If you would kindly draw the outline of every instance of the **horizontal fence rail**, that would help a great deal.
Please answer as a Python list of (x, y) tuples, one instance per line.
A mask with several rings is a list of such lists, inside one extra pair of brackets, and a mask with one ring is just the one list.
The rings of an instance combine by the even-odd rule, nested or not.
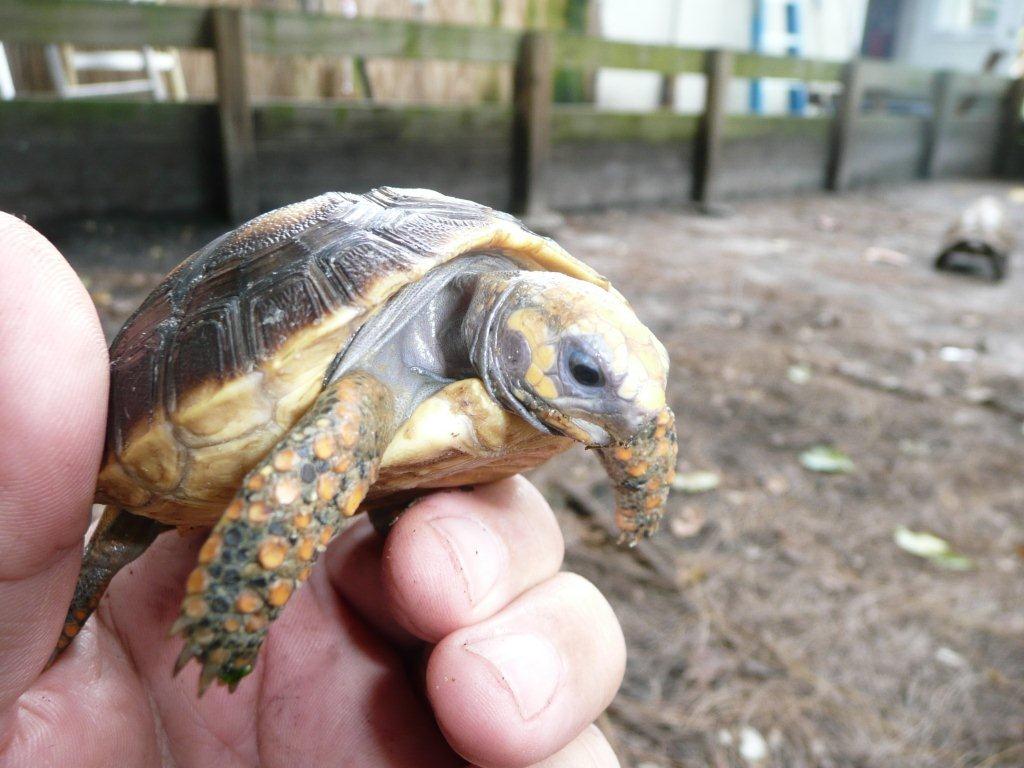
[[(242, 220), (264, 208), (331, 187), (400, 182), (440, 187), (523, 213), (621, 203), (693, 200), (706, 205), (737, 194), (819, 188), (838, 190), (869, 181), (1005, 171), (1020, 166), (1017, 148), (1024, 83), (999, 76), (924, 69), (874, 60), (837, 62), (736, 51), (635, 44), (580, 35), (321, 15), (289, 11), (56, 0), (0, 0), (0, 41), (113, 48), (145, 45), (213, 50), (219, 91), (216, 105), (107, 102), (67, 103), (28, 97), (0, 103), (0, 206), (26, 206), (47, 187), (46, 160), (65, 158), (51, 185), (91, 214), (137, 201), (148, 210), (168, 199), (183, 208), (206, 207), (218, 194), (231, 219)], [(366, 104), (253, 104), (247, 89), (249, 56), (339, 56), (372, 59), (436, 60), (512, 66), (514, 76), (512, 106), (457, 107)], [(586, 104), (554, 104), (556, 71), (595, 72), (600, 67), (660, 73), (668, 90), (678, 74), (705, 77), (705, 99), (700, 114), (607, 112)], [(775, 78), (821, 84), (826, 101), (838, 93), (834, 111), (827, 102), (821, 116), (734, 115), (727, 111), (729, 84), (736, 78)], [(112, 188), (129, 184), (120, 175), (104, 180), (102, 163), (136, 169), (137, 190)], [(152, 188), (161, 178), (170, 188), (162, 197)]]

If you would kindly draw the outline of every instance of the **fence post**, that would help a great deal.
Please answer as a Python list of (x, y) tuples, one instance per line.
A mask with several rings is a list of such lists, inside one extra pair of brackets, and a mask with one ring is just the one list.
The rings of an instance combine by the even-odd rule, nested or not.
[(941, 147), (942, 139), (952, 115), (955, 77), (955, 73), (949, 70), (941, 70), (934, 75), (932, 93), (932, 115), (927, 125), (920, 171), (921, 177), (927, 179), (932, 178), (935, 174), (938, 155)]
[(833, 191), (841, 191), (847, 188), (850, 174), (849, 163), (849, 155), (854, 126), (860, 111), (864, 93), (864, 82), (863, 61), (856, 59), (846, 63), (842, 80), (843, 87), (832, 126), (832, 133), (826, 179), (826, 189)]
[(238, 8), (216, 7), (211, 9), (213, 26), (220, 132), (227, 213), (233, 222), (239, 223), (257, 215), (259, 207), (257, 183), (255, 169), (255, 147), (253, 113), (247, 82), (248, 40), (245, 24), (245, 11)]
[(1006, 178), (1010, 177), (1019, 170), (1017, 163), (1018, 158), (1017, 139), (1022, 123), (1021, 113), (1024, 106), (1024, 78), (1017, 78), (1009, 86), (1004, 98), (1002, 119), (996, 156), (994, 158), (994, 168), (996, 175)]
[(692, 198), (706, 208), (713, 202), (715, 178), (722, 145), (726, 116), (726, 107), (729, 85), (732, 76), (733, 56), (731, 52), (723, 49), (713, 49), (706, 52), (705, 63), (706, 84), (704, 109), (695, 146), (693, 175), (694, 185)]
[(512, 166), (512, 208), (517, 214), (534, 217), (547, 215), (548, 207), (545, 185), (550, 157), (553, 90), (553, 45), (551, 35), (530, 30), (522, 35), (515, 69), (513, 101), (514, 105)]

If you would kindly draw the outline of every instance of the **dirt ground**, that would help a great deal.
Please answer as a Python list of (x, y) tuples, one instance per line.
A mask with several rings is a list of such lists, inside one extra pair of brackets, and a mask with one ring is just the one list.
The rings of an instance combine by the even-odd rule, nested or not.
[[(943, 230), (962, 205), (987, 192), (1003, 198), (1024, 236), (1024, 207), (1013, 205), (1008, 184), (973, 182), (905, 186), (837, 197), (823, 195), (736, 203), (724, 216), (644, 210), (573, 216), (554, 234), (563, 245), (610, 277), (665, 343), (673, 360), (671, 399), (680, 425), (681, 471), (708, 470), (721, 477), (718, 488), (699, 494), (675, 493), (663, 534), (632, 552), (615, 547), (607, 486), (596, 459), (573, 451), (533, 474), (559, 512), (568, 542), (567, 566), (593, 580), (613, 602), (623, 623), (631, 655), (624, 686), (602, 723), (627, 768), (856, 766), (866, 768), (989, 768), (1024, 765), (1024, 354), (1024, 269), (1000, 285), (932, 271), (931, 262)], [(223, 226), (90, 220), (49, 231), (86, 280), (111, 335), (163, 271), (222, 230)], [(893, 543), (897, 525), (941, 536), (974, 564), (969, 570), (952, 570), (907, 553)], [(810, 472), (800, 464), (800, 453), (817, 444), (836, 447), (856, 466), (841, 476)]]

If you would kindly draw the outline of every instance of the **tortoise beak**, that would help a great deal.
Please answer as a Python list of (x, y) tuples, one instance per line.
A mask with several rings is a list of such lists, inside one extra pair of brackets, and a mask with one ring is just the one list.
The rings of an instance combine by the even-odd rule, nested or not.
[(621, 532), (620, 541), (634, 547), (639, 540), (654, 533), (658, 527), (674, 476), (677, 456), (677, 442), (674, 413), (666, 407), (646, 423), (627, 441), (598, 449), (599, 456), (614, 486), (616, 501), (616, 522)]
[(580, 441), (591, 447), (600, 447), (607, 446), (615, 442), (609, 432), (600, 426), (589, 421), (579, 418), (573, 418), (572, 421), (576, 428), (582, 432), (584, 436)]

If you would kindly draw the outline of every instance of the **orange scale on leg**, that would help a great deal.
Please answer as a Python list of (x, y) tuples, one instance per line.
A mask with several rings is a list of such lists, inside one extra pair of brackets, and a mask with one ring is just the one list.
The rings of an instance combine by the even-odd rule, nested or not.
[(186, 583), (186, 592), (189, 594), (199, 594), (206, 590), (209, 580), (205, 568), (197, 567), (190, 574)]
[(259, 609), (263, 603), (262, 599), (256, 593), (251, 590), (246, 589), (239, 594), (235, 601), (235, 608), (241, 613), (249, 614), (253, 613)]
[(283, 606), (289, 599), (294, 589), (294, 585), (292, 581), (287, 579), (282, 579), (272, 583), (268, 591), (268, 600), (269, 604), (275, 607)]
[(216, 533), (211, 533), (200, 549), (198, 556), (198, 562), (202, 564), (208, 564), (214, 560), (219, 554), (222, 542), (222, 538), (220, 534)]

